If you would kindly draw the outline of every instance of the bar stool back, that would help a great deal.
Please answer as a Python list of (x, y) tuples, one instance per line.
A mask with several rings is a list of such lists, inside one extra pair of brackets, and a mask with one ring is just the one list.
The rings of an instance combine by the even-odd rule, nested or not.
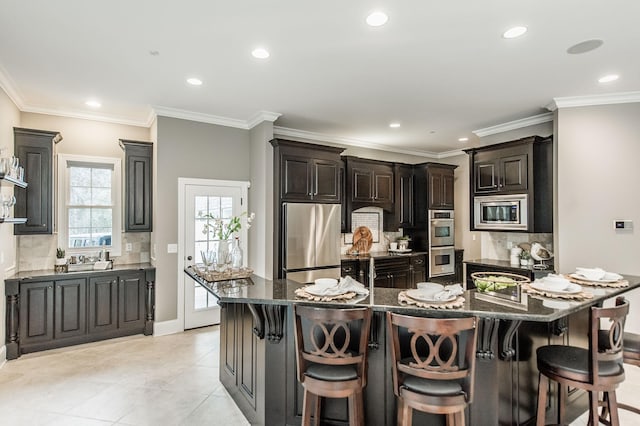
[[(369, 308), (339, 309), (294, 305), (294, 321), (298, 380), (304, 388), (302, 422), (304, 426), (311, 425), (311, 415), (313, 414), (316, 426), (320, 426), (321, 397), (340, 398), (348, 397), (349, 425), (364, 425), (364, 415), (362, 391), (366, 385), (368, 341), (371, 321), (371, 312)], [(352, 333), (360, 337), (354, 340)]]
[(391, 348), (393, 381), (394, 391), (398, 402), (397, 425), (411, 425), (413, 410), (447, 415), (447, 425), (465, 426), (464, 411), (473, 398), (476, 353), (477, 321), (476, 317), (462, 318), (432, 318), (408, 316), (387, 312), (387, 325)]
[[(591, 308), (589, 339), (589, 349), (563, 345), (547, 345), (537, 349), (537, 362), (539, 373), (537, 420), (537, 426), (544, 426), (545, 418), (547, 391), (550, 379), (564, 386), (569, 386), (589, 391), (589, 421), (591, 425), (597, 425), (599, 421), (598, 408), (598, 392), (603, 392), (607, 405), (606, 410), (610, 415), (610, 424), (619, 425), (618, 409), (615, 390), (625, 377), (623, 363), (623, 333), (625, 319), (629, 309), (629, 302), (619, 297), (615, 307), (606, 308), (596, 307)], [(559, 391), (558, 396), (558, 423), (563, 425), (565, 408), (564, 391)], [(609, 326), (601, 330), (601, 323)]]

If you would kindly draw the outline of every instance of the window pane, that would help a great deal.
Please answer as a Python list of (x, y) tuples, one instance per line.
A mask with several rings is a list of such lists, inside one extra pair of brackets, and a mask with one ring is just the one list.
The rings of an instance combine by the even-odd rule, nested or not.
[(208, 202), (208, 197), (202, 196), (196, 196), (195, 199), (195, 211), (197, 216), (205, 215), (208, 211), (208, 207), (207, 200)]
[(112, 170), (100, 168), (95, 168), (97, 169), (92, 169), (92, 186), (95, 188), (111, 188), (111, 178)]
[(90, 210), (86, 208), (69, 208), (69, 229), (73, 228), (84, 227), (89, 228), (91, 225), (91, 219)]
[(70, 167), (69, 172), (70, 186), (89, 186), (91, 179), (91, 169), (82, 167)]
[(92, 205), (101, 205), (108, 206), (112, 204), (111, 195), (111, 188), (93, 188)]
[(70, 196), (69, 205), (90, 205), (91, 201), (91, 188), (87, 187), (75, 186), (70, 187)]

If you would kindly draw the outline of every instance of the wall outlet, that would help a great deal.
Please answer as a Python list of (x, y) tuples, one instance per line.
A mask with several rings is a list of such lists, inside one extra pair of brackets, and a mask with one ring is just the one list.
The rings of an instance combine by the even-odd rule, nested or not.
[(132, 243), (126, 243), (125, 247), (125, 251), (130, 252), (132, 251)]

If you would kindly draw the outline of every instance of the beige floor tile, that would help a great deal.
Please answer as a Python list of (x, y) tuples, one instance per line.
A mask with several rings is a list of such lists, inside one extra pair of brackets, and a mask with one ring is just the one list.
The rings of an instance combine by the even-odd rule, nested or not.
[(230, 426), (240, 426), (249, 425), (249, 423), (231, 399), (226, 397), (216, 396), (210, 396), (180, 424), (186, 426), (212, 425), (211, 424)]

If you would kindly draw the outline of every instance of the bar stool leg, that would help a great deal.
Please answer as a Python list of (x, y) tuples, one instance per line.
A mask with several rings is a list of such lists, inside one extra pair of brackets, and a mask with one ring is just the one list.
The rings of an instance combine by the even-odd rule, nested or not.
[(539, 381), (538, 394), (537, 409), (536, 426), (544, 426), (545, 422), (547, 392), (549, 381), (547, 377), (539, 373)]
[(398, 404), (397, 411), (398, 409), (397, 416), (397, 424), (400, 426), (412, 426), (412, 408), (407, 404), (406, 404), (402, 398), (397, 398)]
[(348, 402), (349, 424), (351, 426), (357, 426), (359, 422), (358, 421), (358, 404), (356, 398), (356, 393), (353, 393), (348, 396)]
[(557, 417), (557, 424), (564, 425), (566, 407), (565, 407), (567, 395), (566, 387), (559, 383), (557, 385), (558, 404)]
[(612, 391), (613, 392), (607, 392), (609, 404), (609, 409), (611, 425), (614, 426), (620, 425), (619, 424), (618, 408), (616, 392)]
[(361, 391), (357, 393), (358, 414), (359, 424), (358, 422), (359, 426), (364, 426), (365, 413), (363, 403), (363, 395), (362, 391)]
[(314, 409), (313, 413), (314, 419), (314, 425), (316, 426), (320, 426), (321, 410), (321, 397), (317, 395), (313, 394), (312, 394), (314, 399), (313, 402)]
[[(304, 426), (311, 426), (311, 415), (313, 400), (315, 396), (305, 389), (303, 396), (303, 401), (302, 424)], [(319, 424), (317, 417), (316, 413), (316, 424)]]

